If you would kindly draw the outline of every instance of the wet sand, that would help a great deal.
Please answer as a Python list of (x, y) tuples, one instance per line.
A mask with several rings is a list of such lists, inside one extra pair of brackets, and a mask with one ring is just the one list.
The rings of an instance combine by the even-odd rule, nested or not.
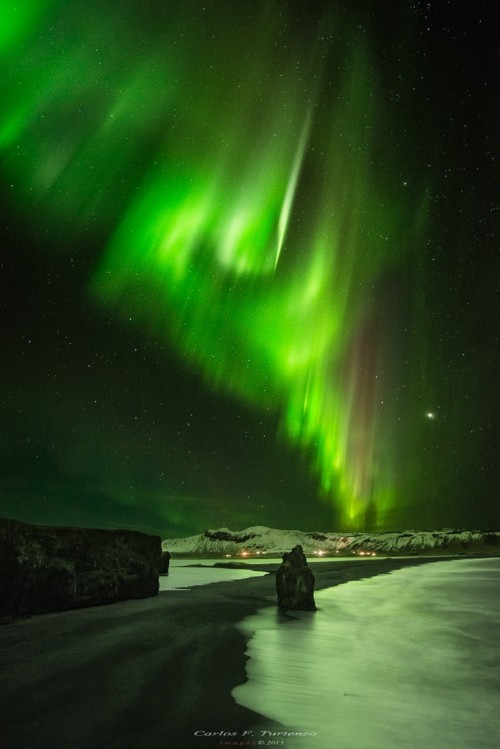
[[(33, 617), (0, 627), (0, 696), (1, 746), (5, 749), (168, 749), (210, 749), (221, 746), (258, 746), (257, 740), (265, 741), (259, 746), (272, 746), (273, 737), (260, 732), (287, 730), (234, 703), (230, 689), (245, 681), (245, 639), (234, 625), (263, 607), (276, 605), (274, 574), (259, 577), (163, 593), (154, 598)], [(426, 557), (309, 563), (316, 578), (316, 590), (410, 566), (446, 560)], [(258, 571), (274, 571), (277, 565), (255, 565)], [(314, 749), (310, 739), (307, 748)]]

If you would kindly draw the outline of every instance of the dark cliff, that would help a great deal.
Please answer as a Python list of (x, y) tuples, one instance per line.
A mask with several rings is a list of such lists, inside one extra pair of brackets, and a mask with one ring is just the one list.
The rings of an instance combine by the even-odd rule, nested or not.
[(0, 518), (0, 616), (51, 612), (156, 595), (159, 587), (158, 572), (161, 556), (161, 538), (133, 531), (37, 526)]

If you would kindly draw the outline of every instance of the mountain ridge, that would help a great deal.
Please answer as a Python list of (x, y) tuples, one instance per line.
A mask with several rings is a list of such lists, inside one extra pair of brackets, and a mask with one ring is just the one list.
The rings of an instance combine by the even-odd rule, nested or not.
[(239, 531), (233, 531), (225, 527), (213, 530), (206, 530), (200, 534), (179, 539), (165, 539), (162, 543), (162, 548), (174, 554), (246, 555), (280, 553), (287, 551), (297, 544), (302, 546), (305, 553), (319, 556), (335, 554), (391, 553), (412, 554), (435, 552), (445, 552), (449, 554), (486, 553), (493, 554), (500, 553), (500, 531), (442, 529), (431, 531), (411, 530), (374, 533), (358, 532), (347, 533), (333, 532), (309, 532), (298, 530), (285, 530), (275, 529), (264, 526), (253, 526)]

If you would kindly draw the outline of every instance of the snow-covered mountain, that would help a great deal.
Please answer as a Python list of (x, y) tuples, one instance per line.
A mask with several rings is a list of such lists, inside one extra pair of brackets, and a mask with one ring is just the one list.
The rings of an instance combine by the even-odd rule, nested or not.
[(241, 555), (239, 556), (274, 553), (282, 554), (300, 543), (307, 555), (327, 555), (336, 553), (359, 554), (365, 552), (410, 554), (436, 552), (452, 554), (469, 553), (500, 553), (500, 531), (439, 530), (435, 531), (414, 531), (374, 533), (333, 533), (305, 532), (298, 530), (279, 530), (261, 526), (254, 526), (241, 531), (233, 531), (227, 528), (215, 530), (207, 530), (202, 534), (181, 539), (168, 539), (163, 541), (163, 549), (175, 554)]

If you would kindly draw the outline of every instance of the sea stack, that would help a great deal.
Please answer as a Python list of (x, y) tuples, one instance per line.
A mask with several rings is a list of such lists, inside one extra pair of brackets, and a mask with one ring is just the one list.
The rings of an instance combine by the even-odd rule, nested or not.
[(162, 550), (161, 555), (159, 569), (159, 573), (168, 575), (169, 571), (169, 567), (171, 555), (167, 550)]
[(312, 572), (308, 566), (302, 547), (298, 544), (291, 551), (284, 554), (282, 563), (276, 573), (276, 588), (279, 607), (290, 609), (310, 611), (316, 610), (314, 598), (314, 586), (315, 580)]

